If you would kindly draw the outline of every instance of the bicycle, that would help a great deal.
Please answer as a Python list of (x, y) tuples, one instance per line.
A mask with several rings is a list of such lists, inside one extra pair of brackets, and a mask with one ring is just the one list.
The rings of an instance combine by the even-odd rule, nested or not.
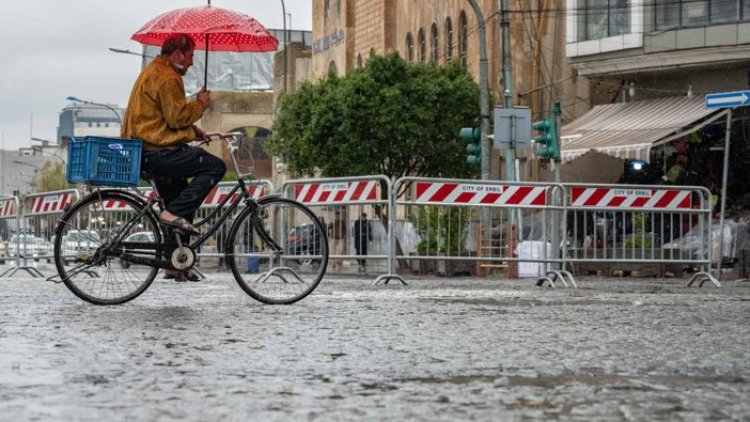
[[(55, 228), (54, 261), (61, 281), (79, 298), (96, 305), (111, 305), (125, 303), (141, 295), (152, 283), (160, 269), (188, 271), (196, 264), (196, 252), (227, 220), (233, 220), (224, 244), (224, 257), (241, 289), (255, 299), (266, 304), (291, 304), (309, 295), (325, 276), (329, 252), (326, 231), (321, 222), (309, 208), (297, 201), (272, 194), (254, 200), (244, 179), (251, 173), (241, 174), (235, 154), (239, 147), (239, 134), (211, 133), (199, 145), (206, 144), (217, 138), (227, 143), (232, 163), (238, 176), (237, 183), (215, 209), (193, 226), (209, 228), (189, 244), (182, 244), (180, 230), (159, 224), (158, 213), (165, 208), (153, 178), (141, 175), (152, 187), (155, 195), (146, 198), (140, 188), (125, 189), (96, 187), (64, 213)], [(313, 232), (304, 248), (300, 248), (293, 234), (301, 225)], [(125, 241), (134, 232), (153, 234), (154, 241)], [(76, 236), (89, 236), (86, 242), (66, 242), (67, 235), (74, 232)]]

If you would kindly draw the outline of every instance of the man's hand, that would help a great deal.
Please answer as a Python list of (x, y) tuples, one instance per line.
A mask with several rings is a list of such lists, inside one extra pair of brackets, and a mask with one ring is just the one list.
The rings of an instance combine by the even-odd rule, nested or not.
[(200, 128), (194, 125), (193, 124), (193, 129), (195, 134), (196, 140), (201, 140), (205, 138), (206, 138), (206, 133)]
[(211, 92), (206, 90), (205, 87), (197, 94), (197, 99), (203, 103), (204, 107), (204, 109), (207, 109), (211, 104)]

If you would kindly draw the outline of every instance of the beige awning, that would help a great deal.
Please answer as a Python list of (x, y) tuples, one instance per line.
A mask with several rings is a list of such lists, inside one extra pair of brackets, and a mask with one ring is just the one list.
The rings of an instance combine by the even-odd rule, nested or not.
[(696, 95), (691, 98), (684, 96), (663, 98), (595, 106), (588, 112), (574, 121), (562, 127), (561, 134), (561, 154), (563, 161), (570, 161), (590, 150), (594, 150), (621, 158), (639, 159), (648, 161), (650, 149), (654, 146), (668, 142), (696, 131), (727, 113), (724, 109), (706, 109), (704, 95)]

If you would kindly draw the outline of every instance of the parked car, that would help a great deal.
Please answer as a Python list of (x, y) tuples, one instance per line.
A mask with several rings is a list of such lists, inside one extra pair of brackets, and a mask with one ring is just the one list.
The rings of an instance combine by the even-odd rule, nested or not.
[[(145, 231), (141, 232), (137, 232), (130, 235), (125, 238), (123, 242), (145, 242), (152, 243), (156, 241), (154, 233), (150, 231)], [(131, 263), (120, 259), (120, 263), (123, 268), (129, 268)]]
[(63, 262), (67, 264), (72, 261), (79, 261), (84, 260), (91, 256), (101, 244), (101, 239), (99, 235), (96, 231), (86, 230), (70, 230), (62, 239)]
[[(317, 255), (321, 253), (321, 239), (320, 232), (316, 231), (314, 225), (311, 223), (292, 228), (289, 233), (287, 241), (287, 254), (292, 256), (299, 255)], [(302, 257), (296, 260), (301, 265), (318, 264), (321, 259), (314, 259), (310, 257)]]
[(36, 261), (40, 261), (41, 257), (46, 257), (47, 263), (51, 262), (52, 248), (51, 244), (47, 240), (28, 234), (23, 234), (19, 235), (13, 235), (8, 243), (8, 256), (11, 257), (32, 258)]

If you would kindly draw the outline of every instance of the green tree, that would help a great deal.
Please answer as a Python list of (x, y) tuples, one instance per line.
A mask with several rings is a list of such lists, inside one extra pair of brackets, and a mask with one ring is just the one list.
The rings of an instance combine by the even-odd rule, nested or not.
[(479, 109), (479, 89), (469, 73), (456, 62), (442, 68), (434, 64), (409, 63), (394, 53), (384, 56), (371, 56), (364, 68), (351, 71), (343, 77), (332, 75), (315, 83), (303, 83), (297, 91), (286, 94), (280, 100), (279, 113), (275, 120), (273, 133), (266, 145), (267, 152), (282, 158), (291, 174), (298, 176), (320, 174), (325, 177), (383, 174), (393, 179), (407, 175), (431, 177), (466, 177), (476, 174), (477, 170), (466, 163), (466, 146), (457, 136), (460, 127), (476, 125)]
[(66, 182), (65, 168), (65, 164), (58, 162), (47, 161), (35, 179), (35, 190), (38, 192), (44, 192), (70, 189), (71, 185)]

